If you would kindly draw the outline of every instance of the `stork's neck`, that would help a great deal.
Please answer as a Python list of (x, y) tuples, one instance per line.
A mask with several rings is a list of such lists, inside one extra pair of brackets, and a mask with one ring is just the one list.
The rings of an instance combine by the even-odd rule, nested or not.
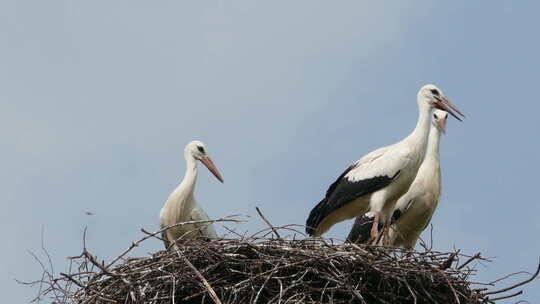
[(194, 189), (197, 176), (197, 167), (196, 160), (189, 154), (185, 152), (186, 170), (184, 178), (171, 194), (167, 200), (161, 212), (160, 218), (170, 224), (181, 222), (188, 221), (191, 213), (195, 206), (195, 202), (193, 196)]
[(197, 166), (197, 162), (195, 158), (190, 154), (186, 153), (185, 157), (186, 163), (186, 171), (184, 177), (182, 181), (178, 187), (178, 189), (187, 192), (185, 197), (191, 197), (193, 194), (197, 178), (197, 172), (198, 174)]
[(428, 134), (430, 129), (430, 120), (431, 107), (427, 103), (423, 102), (419, 102), (419, 115), (417, 123), (415, 128), (411, 134), (404, 140), (410, 143), (416, 150), (417, 148), (421, 160), (425, 154), (425, 150), (428, 138)]
[(432, 191), (437, 197), (440, 195), (441, 187), (440, 161), (439, 158), (439, 144), (441, 136), (440, 130), (433, 125), (429, 134), (429, 138), (428, 142), (425, 156), (417, 174), (417, 178), (419, 176), (427, 183), (429, 183)]
[(439, 161), (439, 145), (441, 136), (441, 132), (434, 126), (432, 126), (429, 134), (429, 138), (427, 146), (426, 154), (425, 157), (427, 161), (428, 159), (432, 160)]

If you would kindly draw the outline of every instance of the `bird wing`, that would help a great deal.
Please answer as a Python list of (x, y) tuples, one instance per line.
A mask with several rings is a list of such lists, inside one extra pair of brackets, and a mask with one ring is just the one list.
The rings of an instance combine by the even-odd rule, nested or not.
[[(431, 211), (431, 213), (422, 230), (422, 231), (426, 229), (429, 225), (429, 224), (431, 221), (435, 212), (436, 208), (433, 208)], [(438, 203), (438, 199), (435, 203), (435, 207)]]
[[(200, 229), (202, 234), (204, 237), (213, 238), (217, 238), (217, 234), (214, 227), (213, 223), (209, 222), (211, 223), (201, 223), (197, 225)], [(196, 205), (194, 209), (192, 211), (190, 215), (190, 217), (192, 221), (200, 221), (211, 220), (205, 211), (200, 206)]]
[(342, 179), (351, 171), (356, 169), (360, 166), (364, 164), (368, 164), (374, 161), (384, 155), (384, 152), (390, 147), (383, 147), (385, 148), (378, 149), (369, 153), (356, 162), (350, 166), (337, 178), (335, 182), (330, 185), (326, 193), (326, 198), (328, 198), (336, 189)]
[[(348, 242), (362, 244), (369, 240), (374, 219), (375, 214), (371, 212), (367, 212), (361, 216), (356, 217), (355, 221), (348, 236), (346, 240)], [(379, 223), (377, 229), (381, 231), (383, 227), (383, 223)]]
[[(425, 183), (425, 176), (419, 174), (415, 179), (406, 193), (398, 199), (394, 208), (391, 219), (392, 224), (399, 220), (403, 216), (408, 213), (412, 206), (419, 200), (425, 200), (427, 191)], [(434, 203), (434, 207), (431, 209), (432, 213), (430, 214), (425, 226), (423, 229), (425, 229), (431, 220), (434, 211), (437, 205), (438, 201), (438, 194), (436, 194), (437, 199)]]
[(390, 223), (393, 224), (397, 222), (409, 209), (414, 203), (414, 198), (409, 195), (409, 193), (407, 193), (404, 195), (397, 201), (392, 214)]
[(306, 231), (309, 235), (313, 235), (321, 222), (329, 215), (335, 211), (345, 206), (354, 200), (364, 195), (373, 193), (387, 186), (398, 178), (402, 169), (408, 165), (411, 160), (409, 152), (401, 148), (395, 149), (394, 146), (389, 146), (374, 151), (363, 157), (345, 170), (328, 189), (325, 198), (312, 209), (306, 223)]

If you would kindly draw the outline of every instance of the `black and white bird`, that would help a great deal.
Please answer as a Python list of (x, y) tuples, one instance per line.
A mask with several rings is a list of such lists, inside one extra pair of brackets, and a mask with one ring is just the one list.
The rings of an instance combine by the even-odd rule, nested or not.
[(370, 243), (378, 237), (378, 223), (385, 223), (392, 211), (396, 201), (406, 192), (414, 179), (425, 153), (430, 126), (432, 109), (436, 108), (447, 111), (457, 119), (462, 121), (453, 111), (460, 115), (464, 116), (444, 95), (441, 90), (434, 85), (429, 84), (422, 87), (417, 94), (417, 101), (419, 112), (419, 117), (415, 128), (409, 136), (396, 144), (378, 149), (366, 155), (345, 170), (328, 189), (325, 196), (311, 211), (306, 222), (306, 231), (308, 235), (316, 237), (320, 236), (336, 223), (358, 216), (370, 211), (374, 218), (369, 239)]
[[(439, 146), (441, 135), (445, 133), (448, 113), (441, 110), (437, 110), (433, 112), (431, 129), (430, 129), (426, 153), (415, 179), (406, 193), (398, 199), (394, 208), (390, 222), (391, 224), (388, 241), (380, 244), (388, 244), (392, 246), (402, 246), (408, 249), (413, 249), (421, 233), (428, 225), (437, 206), (441, 191), (441, 177), (439, 151)], [(346, 241), (361, 243), (369, 238), (371, 224), (373, 220), (373, 215), (369, 212), (360, 217), (357, 217), (349, 235)], [(379, 231), (382, 227), (379, 224)]]
[[(194, 191), (198, 173), (197, 166), (197, 161), (203, 163), (218, 180), (223, 183), (223, 179), (219, 171), (208, 154), (206, 146), (201, 141), (192, 141), (185, 146), (184, 155), (186, 162), (186, 170), (185, 175), (182, 181), (170, 195), (161, 210), (160, 215), (160, 225), (161, 229), (182, 222), (211, 220), (206, 213), (197, 203), (194, 197)], [(171, 243), (179, 241), (185, 241), (195, 237), (201, 237), (216, 238), (217, 235), (212, 223), (198, 223), (192, 224), (181, 225), (165, 230), (162, 235), (166, 248), (170, 248)]]

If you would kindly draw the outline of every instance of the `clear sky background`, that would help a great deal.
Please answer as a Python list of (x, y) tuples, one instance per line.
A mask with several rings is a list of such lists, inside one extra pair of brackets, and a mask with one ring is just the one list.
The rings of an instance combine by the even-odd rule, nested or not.
[[(204, 141), (226, 181), (222, 186), (202, 166), (195, 197), (213, 218), (239, 213), (256, 215), (254, 207), (259, 205), (273, 224), (304, 224), (308, 212), (320, 200), (330, 183), (351, 163), (373, 149), (399, 141), (412, 130), (417, 120), (416, 93), (423, 84), (434, 83), (468, 116), (463, 123), (450, 119), (441, 147), (444, 189), (438, 209), (433, 219), (435, 250), (458, 248), (470, 255), (480, 251), (495, 262), (479, 266), (478, 281), (489, 281), (511, 272), (535, 269), (540, 253), (540, 201), (538, 197), (540, 110), (538, 92), (540, 75), (539, 2), (535, 1), (306, 1), (58, 1), (1, 0), (0, 9), (0, 186), (2, 246), (0, 253), (0, 292), (5, 303), (23, 303), (31, 299), (37, 290), (15, 284), (14, 279), (37, 280), (42, 272), (27, 251), (40, 252), (42, 229), (57, 272), (65, 269), (67, 256), (80, 254), (83, 228), (88, 227), (88, 248), (102, 259), (112, 258), (141, 236), (140, 229), (157, 230), (159, 208), (184, 174), (183, 148), (192, 138)], [(527, 286), (521, 299), (540, 302), (540, 284), (538, 280)], [(162, 244), (152, 239), (134, 253), (138, 256), (161, 249)], [(265, 226), (256, 216), (236, 229), (253, 232)], [(352, 222), (337, 225), (327, 236), (344, 239)]]

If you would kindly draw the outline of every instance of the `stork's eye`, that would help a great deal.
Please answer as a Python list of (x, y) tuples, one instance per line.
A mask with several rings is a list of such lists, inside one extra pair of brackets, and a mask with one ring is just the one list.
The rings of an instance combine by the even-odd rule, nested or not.
[(433, 114), (433, 116), (436, 120), (438, 118), (436, 114)]
[(432, 89), (430, 90), (433, 95), (438, 96), (440, 95), (439, 91), (435, 89)]
[(204, 148), (201, 146), (197, 146), (197, 149), (200, 151), (198, 152), (204, 153)]

